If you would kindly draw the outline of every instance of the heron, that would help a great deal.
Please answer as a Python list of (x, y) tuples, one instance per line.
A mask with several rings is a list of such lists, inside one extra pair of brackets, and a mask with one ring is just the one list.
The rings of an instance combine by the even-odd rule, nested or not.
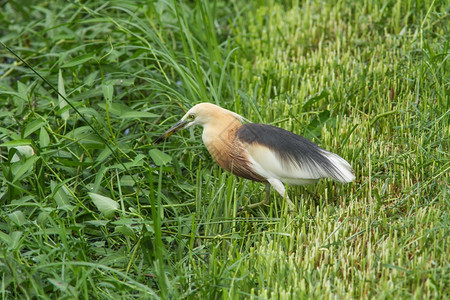
[(205, 102), (194, 106), (175, 124), (153, 142), (157, 144), (177, 131), (188, 128), (195, 125), (199, 125), (203, 127), (202, 139), (207, 149), (215, 161), (225, 170), (240, 177), (265, 184), (265, 200), (245, 206), (251, 209), (270, 202), (270, 187), (274, 188), (287, 202), (290, 209), (294, 210), (295, 206), (287, 194), (284, 184), (293, 185), (301, 185), (312, 184), (323, 178), (329, 178), (342, 183), (348, 183), (355, 179), (354, 171), (349, 163), (337, 154), (328, 151), (307, 139), (284, 129), (267, 124), (247, 123), (245, 118), (236, 113), (213, 104)]

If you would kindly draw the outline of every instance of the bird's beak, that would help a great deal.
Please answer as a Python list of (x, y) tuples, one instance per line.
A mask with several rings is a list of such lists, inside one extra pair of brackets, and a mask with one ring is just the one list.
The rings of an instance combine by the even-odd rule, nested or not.
[(182, 119), (175, 124), (162, 135), (154, 141), (154, 144), (158, 144), (159, 143), (163, 140), (167, 138), (174, 133), (179, 130), (184, 129), (186, 125), (190, 123), (190, 121), (184, 120)]

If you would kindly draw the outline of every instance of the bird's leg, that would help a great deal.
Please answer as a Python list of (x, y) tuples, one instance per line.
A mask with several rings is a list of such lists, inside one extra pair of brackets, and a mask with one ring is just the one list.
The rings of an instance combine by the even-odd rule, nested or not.
[(243, 208), (247, 208), (252, 209), (262, 205), (267, 205), (270, 201), (270, 183), (266, 182), (265, 185), (265, 193), (266, 191), (265, 199), (262, 201), (242, 207)]
[(265, 185), (265, 190), (266, 194), (265, 197), (264, 204), (268, 204), (270, 201), (270, 187), (271, 187), (270, 183), (266, 182)]
[(292, 202), (287, 194), (286, 195), (286, 200), (290, 210), (294, 211), (295, 210), (295, 206), (293, 202)]
[(288, 205), (290, 210), (295, 210), (295, 206), (293, 202), (291, 201), (289, 197), (286, 193), (285, 187), (281, 181), (277, 179), (269, 178), (268, 181), (282, 197), (286, 199)]

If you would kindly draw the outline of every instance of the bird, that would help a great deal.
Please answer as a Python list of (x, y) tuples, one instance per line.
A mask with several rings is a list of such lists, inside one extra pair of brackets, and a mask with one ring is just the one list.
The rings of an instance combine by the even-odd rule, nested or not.
[(153, 144), (158, 144), (177, 131), (196, 125), (203, 126), (202, 140), (211, 155), (218, 165), (230, 173), (240, 177), (265, 184), (265, 200), (245, 206), (245, 208), (252, 209), (270, 202), (270, 187), (274, 188), (287, 202), (289, 209), (294, 210), (295, 206), (287, 194), (284, 184), (293, 185), (301, 185), (312, 184), (323, 178), (329, 178), (342, 183), (352, 182), (355, 178), (355, 172), (349, 163), (337, 154), (327, 151), (311, 141), (301, 136), (281, 128), (266, 124), (252, 123), (239, 114), (208, 102), (204, 102), (195, 105), (175, 124), (155, 140)]

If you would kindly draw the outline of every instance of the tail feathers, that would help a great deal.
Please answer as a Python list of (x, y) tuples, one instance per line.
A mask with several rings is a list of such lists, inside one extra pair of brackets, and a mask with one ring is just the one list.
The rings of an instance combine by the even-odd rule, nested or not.
[(336, 180), (342, 183), (346, 183), (351, 182), (355, 179), (354, 171), (350, 164), (344, 159), (336, 154), (327, 151), (325, 155), (331, 163), (333, 165), (332, 172), (327, 172), (329, 176), (328, 177), (332, 179)]

